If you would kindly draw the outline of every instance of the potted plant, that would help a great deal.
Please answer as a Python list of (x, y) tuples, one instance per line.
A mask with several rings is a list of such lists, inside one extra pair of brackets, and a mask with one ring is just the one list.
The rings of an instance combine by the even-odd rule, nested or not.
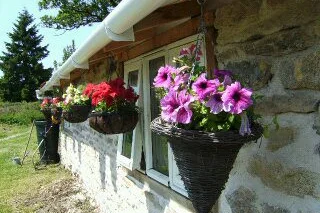
[(76, 88), (71, 83), (67, 89), (65, 94), (63, 94), (64, 101), (60, 104), (63, 110), (63, 118), (67, 121), (71, 123), (78, 123), (83, 122), (88, 119), (87, 118), (91, 108), (90, 101), (88, 97), (89, 96), (82, 95), (83, 87), (82, 85)]
[(118, 78), (107, 82), (103, 82), (99, 84), (88, 84), (86, 88), (83, 93), (85, 95), (91, 99), (91, 102), (94, 109), (90, 115), (89, 121), (90, 127), (101, 133), (106, 134), (115, 134), (124, 133), (130, 131), (134, 129), (138, 121), (138, 109), (135, 104), (139, 96), (135, 94), (133, 89), (130, 87), (126, 89), (124, 86), (124, 82), (122, 78)]
[(240, 82), (232, 80), (232, 76), (230, 71), (221, 70), (215, 69), (213, 79), (208, 79), (205, 72), (205, 67), (200, 65), (201, 50), (195, 45), (190, 46), (192, 47), (182, 49), (179, 58), (174, 59), (181, 65), (177, 68), (167, 65), (159, 69), (157, 75), (154, 80), (154, 85), (160, 98), (161, 116), (151, 122), (151, 128), (155, 133), (166, 136), (171, 147), (181, 176), (194, 207), (200, 213), (208, 213), (223, 189), (238, 153), (243, 144), (250, 141), (256, 140), (261, 137), (263, 128), (254, 121), (256, 117), (253, 113), (253, 93), (251, 89), (243, 87)]
[(60, 122), (62, 111), (60, 104), (61, 106), (62, 99), (59, 97), (52, 98), (50, 97), (45, 97), (40, 105), (40, 110), (43, 114), (46, 120), (54, 123), (55, 124), (61, 123)]
[(51, 120), (51, 111), (52, 99), (49, 97), (45, 97), (40, 105), (40, 110), (43, 114), (46, 120)]
[(56, 97), (52, 99), (51, 109), (51, 113), (52, 115), (51, 119), (54, 124), (59, 124), (61, 121), (62, 109), (61, 105), (63, 101), (64, 100), (60, 97)]

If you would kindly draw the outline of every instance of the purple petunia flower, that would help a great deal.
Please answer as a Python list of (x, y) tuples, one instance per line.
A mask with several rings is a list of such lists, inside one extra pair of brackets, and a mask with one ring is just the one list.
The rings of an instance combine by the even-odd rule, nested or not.
[(223, 93), (219, 92), (217, 93), (216, 93), (211, 96), (210, 97), (207, 103), (206, 104), (207, 107), (210, 107), (210, 112), (214, 114), (217, 114), (221, 112), (222, 110), (223, 112), (223, 102), (221, 98)]
[(178, 90), (181, 84), (186, 84), (188, 81), (190, 75), (188, 74), (178, 74), (174, 79), (173, 88), (174, 90)]
[(232, 78), (232, 72), (228, 70), (220, 70), (215, 68), (214, 71), (214, 76), (219, 79), (222, 80), (223, 78), (223, 83), (222, 83), (224, 86), (231, 85), (232, 81), (231, 76)]
[(176, 122), (173, 119), (173, 114), (174, 114), (176, 109), (179, 108), (179, 104), (177, 96), (177, 92), (170, 90), (167, 94), (167, 95), (163, 97), (160, 101), (161, 109), (161, 115), (162, 119), (170, 123), (172, 122)]
[(170, 90), (168, 94), (160, 101), (162, 110), (161, 115), (162, 119), (170, 123), (175, 122), (186, 124), (190, 123), (191, 121), (192, 116), (192, 112), (189, 106), (194, 100), (193, 97), (184, 90), (180, 92), (179, 93), (173, 90)]
[(223, 102), (224, 111), (229, 112), (232, 114), (239, 114), (241, 113), (253, 104), (253, 102), (251, 98), (252, 92), (252, 91), (246, 88), (241, 88), (241, 84), (240, 83), (236, 81), (236, 82), (227, 87), (224, 93), (221, 98)]
[(217, 78), (224, 78), (226, 76), (232, 77), (230, 76), (232, 76), (232, 72), (228, 70), (220, 70), (215, 68), (214, 71), (214, 76)]
[(241, 125), (239, 130), (239, 134), (243, 136), (246, 134), (250, 135), (251, 133), (250, 125), (249, 120), (247, 116), (246, 112), (244, 112), (240, 114), (241, 118)]
[(215, 93), (220, 84), (219, 80), (218, 79), (208, 80), (206, 78), (206, 74), (204, 73), (202, 74), (201, 74), (193, 84), (192, 87), (193, 91), (195, 91), (200, 101), (204, 100), (206, 97), (212, 93)]
[(222, 83), (224, 86), (225, 88), (227, 85), (231, 85), (232, 84), (232, 80), (230, 76), (226, 75), (224, 77), (223, 83)]
[(175, 73), (176, 73), (176, 69), (174, 67), (166, 65), (165, 67), (160, 67), (160, 68), (156, 77), (155, 77), (153, 85), (156, 87), (165, 87), (163, 88), (168, 89), (170, 86), (172, 79), (172, 74)]

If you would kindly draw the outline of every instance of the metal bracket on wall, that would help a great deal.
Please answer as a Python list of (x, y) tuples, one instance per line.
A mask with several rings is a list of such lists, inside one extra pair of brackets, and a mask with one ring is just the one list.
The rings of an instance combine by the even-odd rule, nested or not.
[(120, 34), (117, 34), (112, 31), (109, 27), (105, 25), (105, 31), (108, 37), (114, 41), (134, 41), (135, 39), (134, 34), (133, 27), (131, 27), (127, 30), (124, 32)]
[(74, 57), (71, 57), (72, 65), (76, 68), (85, 69), (89, 69), (89, 64), (87, 60), (86, 62), (81, 64), (77, 63), (74, 59)]

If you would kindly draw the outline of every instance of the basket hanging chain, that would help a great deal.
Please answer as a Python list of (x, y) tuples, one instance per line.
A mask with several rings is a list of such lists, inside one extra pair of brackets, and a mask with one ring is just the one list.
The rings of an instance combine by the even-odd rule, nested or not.
[(202, 43), (204, 39), (206, 32), (206, 27), (204, 15), (204, 5), (206, 1), (207, 0), (197, 0), (197, 1), (200, 6), (200, 21), (198, 31), (198, 35), (196, 40), (195, 55), (193, 61), (192, 67), (188, 81), (188, 88), (191, 88), (191, 77), (193, 76), (196, 65), (197, 57), (198, 59), (199, 55), (201, 49)]

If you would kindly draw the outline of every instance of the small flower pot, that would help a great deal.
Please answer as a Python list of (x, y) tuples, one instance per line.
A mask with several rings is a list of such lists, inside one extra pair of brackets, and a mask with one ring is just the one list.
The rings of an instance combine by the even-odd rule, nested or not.
[(133, 112), (121, 113), (116, 112), (110, 113), (91, 113), (89, 116), (89, 123), (90, 127), (99, 132), (103, 134), (118, 134), (132, 131), (135, 127), (138, 121), (138, 112), (136, 111), (131, 111)]
[(241, 136), (238, 131), (234, 131), (211, 133), (207, 132), (182, 129), (162, 121), (160, 117), (152, 121), (151, 126), (151, 130), (157, 134), (166, 136), (171, 147), (182, 179), (187, 190), (188, 196), (197, 212), (200, 213), (207, 213), (211, 211), (212, 207), (220, 195), (228, 179), (235, 160), (240, 149), (244, 143), (256, 140), (262, 136), (263, 128), (257, 124), (252, 125), (251, 129), (252, 131), (251, 135)]
[(91, 106), (89, 105), (74, 105), (72, 106), (71, 106), (70, 110), (66, 111), (64, 109), (63, 114), (63, 118), (67, 121), (71, 123), (80, 123), (86, 121), (90, 112), (91, 108)]

